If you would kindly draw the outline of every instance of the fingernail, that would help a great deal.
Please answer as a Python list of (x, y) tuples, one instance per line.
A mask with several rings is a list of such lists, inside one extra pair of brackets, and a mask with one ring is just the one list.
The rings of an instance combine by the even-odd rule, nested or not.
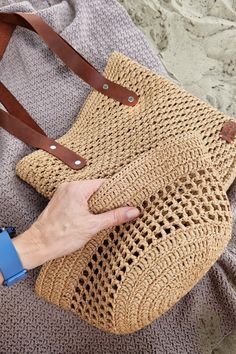
[(137, 208), (132, 208), (128, 210), (126, 214), (129, 219), (131, 220), (139, 216), (140, 212)]

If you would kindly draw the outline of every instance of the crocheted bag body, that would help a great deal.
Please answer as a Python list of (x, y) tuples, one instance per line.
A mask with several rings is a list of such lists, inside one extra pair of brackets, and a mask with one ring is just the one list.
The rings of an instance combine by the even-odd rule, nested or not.
[(70, 255), (50, 262), (42, 268), (36, 286), (37, 293), (47, 300), (73, 312), (97, 327), (113, 333), (130, 333), (143, 327), (164, 313), (192, 288), (218, 258), (229, 240), (231, 232), (231, 217), (225, 192), (236, 176), (236, 140), (230, 144), (221, 138), (222, 126), (231, 119), (189, 94), (165, 78), (154, 73), (119, 53), (113, 53), (105, 70), (106, 77), (139, 94), (139, 103), (133, 107), (128, 107), (95, 91), (91, 92), (73, 126), (58, 142), (83, 156), (88, 164), (80, 170), (74, 170), (47, 152), (39, 150), (22, 159), (17, 166), (17, 174), (45, 197), (51, 198), (58, 185), (63, 182), (95, 178), (108, 178), (108, 180), (92, 198), (89, 203), (92, 212), (97, 213), (124, 205), (138, 206), (142, 213), (136, 221), (99, 233), (81, 250)]
[(88, 322), (106, 331), (122, 334), (130, 333), (144, 327), (164, 313), (189, 291), (219, 257), (230, 238), (232, 221), (228, 201), (210, 157), (198, 136), (187, 136), (181, 139), (170, 138), (153, 149), (143, 153), (109, 179), (90, 199), (89, 206), (92, 212), (98, 213), (125, 205), (137, 206), (141, 211), (141, 216), (135, 221), (100, 232), (80, 250), (71, 255), (54, 260), (43, 266), (36, 283), (36, 292), (46, 300), (72, 311)]
[(221, 138), (221, 131), (224, 123), (232, 119), (201, 101), (161, 76), (156, 74), (121, 54), (114, 52), (109, 60), (105, 73), (107, 78), (135, 92), (140, 96), (138, 104), (133, 107), (126, 106), (94, 90), (90, 94), (72, 128), (62, 137), (57, 141), (86, 158), (87, 166), (78, 171), (73, 170), (56, 158), (41, 150), (34, 152), (19, 162), (17, 166), (17, 174), (25, 181), (46, 197), (50, 198), (59, 184), (65, 180), (69, 181), (92, 178), (102, 178), (110, 176), (117, 172), (124, 166), (142, 153), (156, 147), (159, 142), (171, 137), (175, 137), (190, 132), (198, 132), (201, 136), (213, 163), (222, 181), (223, 186), (226, 191), (236, 176), (236, 140), (231, 144)]

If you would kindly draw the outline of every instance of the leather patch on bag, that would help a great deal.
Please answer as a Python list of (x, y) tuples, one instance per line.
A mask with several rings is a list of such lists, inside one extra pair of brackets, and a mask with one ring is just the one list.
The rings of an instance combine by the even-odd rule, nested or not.
[(225, 122), (221, 131), (221, 135), (222, 139), (226, 140), (227, 142), (232, 143), (236, 135), (236, 122), (232, 121), (228, 121), (226, 122)]

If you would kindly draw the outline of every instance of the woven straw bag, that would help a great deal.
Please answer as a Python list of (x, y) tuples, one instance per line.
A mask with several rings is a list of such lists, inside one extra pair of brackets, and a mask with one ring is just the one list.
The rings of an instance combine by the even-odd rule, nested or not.
[(139, 97), (139, 103), (133, 107), (127, 107), (95, 90), (90, 94), (70, 131), (57, 141), (72, 150), (81, 154), (87, 161), (87, 165), (80, 171), (73, 170), (54, 157), (43, 151), (37, 151), (23, 159), (17, 166), (17, 174), (25, 181), (46, 197), (50, 198), (59, 184), (65, 180), (70, 181), (91, 178), (104, 178), (112, 175), (143, 152), (155, 148), (158, 143), (169, 137), (175, 137), (190, 132), (199, 132), (211, 156), (212, 161), (221, 178), (224, 189), (227, 190), (236, 176), (236, 139), (229, 143), (222, 139), (221, 134), (224, 124), (233, 120), (196, 98), (163, 77), (154, 73), (123, 55), (119, 53), (113, 53), (105, 69), (105, 76), (111, 80), (136, 92)]
[[(0, 16), (0, 20), (8, 34), (2, 52), (2, 56), (12, 32), (12, 25), (22, 25), (39, 33), (54, 52), (78, 75), (91, 85), (94, 89), (89, 96), (69, 132), (54, 142), (42, 130), (2, 84), (0, 90), (4, 95), (2, 102), (11, 114), (0, 111), (0, 125), (25, 142), (40, 149), (27, 156), (18, 163), (16, 169), (18, 176), (35, 188), (41, 194), (50, 199), (58, 186), (63, 182), (94, 178), (107, 178), (108, 180), (90, 200), (89, 205), (92, 212), (98, 213), (124, 205), (137, 206), (141, 211), (141, 215), (136, 221), (98, 233), (83, 249), (70, 255), (50, 262), (43, 266), (37, 281), (36, 290), (39, 295), (47, 300), (73, 312), (97, 327), (113, 333), (130, 333), (143, 327), (164, 313), (191, 289), (218, 258), (230, 239), (232, 224), (230, 209), (225, 192), (236, 177), (236, 126), (234, 121), (180, 88), (165, 78), (156, 74), (120, 53), (112, 53), (103, 77), (69, 46), (70, 56), (76, 55), (91, 75), (83, 75), (78, 67), (74, 67), (75, 60), (69, 60), (55, 43), (66, 46), (59, 36), (51, 43), (45, 33), (52, 30), (33, 15)], [(13, 100), (17, 110), (11, 109)]]
[(155, 148), (142, 154), (109, 179), (90, 200), (89, 205), (92, 212), (99, 213), (124, 205), (132, 205), (141, 209), (141, 216), (135, 221), (100, 232), (82, 249), (69, 256), (54, 260), (43, 266), (36, 284), (36, 293), (48, 301), (70, 310), (98, 328), (117, 334), (126, 334), (140, 329), (164, 313), (190, 290), (209, 269), (221, 254), (231, 235), (232, 222), (227, 198), (208, 155), (204, 151), (201, 139), (189, 136), (184, 139), (169, 139)]

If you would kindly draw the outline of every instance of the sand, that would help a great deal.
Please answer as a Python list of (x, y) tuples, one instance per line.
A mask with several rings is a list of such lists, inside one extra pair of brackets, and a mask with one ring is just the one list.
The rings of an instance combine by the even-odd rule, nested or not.
[(184, 88), (201, 98), (207, 101), (212, 105), (229, 115), (236, 116), (236, 2), (229, 0), (129, 0), (119, 0), (125, 7), (135, 23), (145, 34), (149, 41), (161, 58), (168, 72), (175, 77), (182, 84)]
[[(222, 111), (232, 116), (236, 117), (236, 1), (232, 0), (118, 0), (126, 9), (136, 25), (143, 31), (151, 45), (162, 60), (164, 65), (171, 76), (177, 79), (184, 88)], [(212, 354), (236, 354), (236, 329), (213, 350)], [(212, 333), (213, 337), (217, 336), (217, 322), (212, 327)]]

